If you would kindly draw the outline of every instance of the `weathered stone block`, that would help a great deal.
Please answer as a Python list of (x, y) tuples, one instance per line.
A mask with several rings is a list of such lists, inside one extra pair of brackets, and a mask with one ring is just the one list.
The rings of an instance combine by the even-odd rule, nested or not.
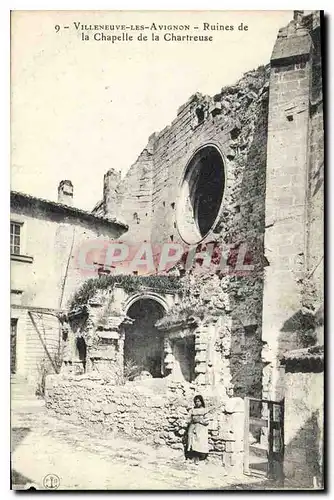
[(218, 429), (218, 420), (215, 418), (210, 421), (209, 422), (208, 429), (211, 431), (217, 431)]
[(214, 441), (209, 441), (210, 445), (211, 447), (212, 445), (212, 450), (218, 452), (223, 452), (225, 449), (225, 443), (223, 441), (213, 440)]
[(118, 408), (116, 404), (114, 404), (108, 403), (110, 404), (103, 405), (102, 408), (103, 413), (107, 415), (112, 414), (118, 413), (117, 412)]
[(244, 412), (244, 402), (242, 398), (237, 397), (235, 398), (231, 398), (226, 401), (225, 410), (226, 413), (240, 413)]
[(223, 463), (227, 470), (233, 469), (233, 473), (238, 473), (243, 471), (243, 453), (231, 453), (225, 452), (223, 455)]
[(235, 441), (240, 437), (239, 433), (234, 433), (236, 432), (223, 430), (219, 432), (219, 438), (225, 441)]
[(237, 441), (226, 441), (225, 444), (225, 451), (228, 453), (242, 452), (243, 450), (243, 442)]

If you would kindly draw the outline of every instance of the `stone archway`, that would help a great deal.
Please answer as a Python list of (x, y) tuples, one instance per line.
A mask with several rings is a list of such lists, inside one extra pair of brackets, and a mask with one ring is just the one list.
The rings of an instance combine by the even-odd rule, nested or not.
[(144, 291), (146, 292), (136, 293), (128, 297), (123, 306), (123, 312), (126, 316), (128, 312), (128, 311), (132, 304), (139, 300), (146, 299), (151, 299), (155, 301), (163, 307), (165, 313), (169, 310), (170, 306), (170, 305), (165, 298), (160, 295), (159, 294), (152, 291)]
[(142, 295), (129, 298), (126, 305), (126, 315), (130, 320), (124, 326), (124, 348), (123, 352), (124, 366), (124, 370), (130, 378), (145, 372), (148, 377), (159, 378), (164, 377), (164, 338), (162, 332), (155, 327), (155, 323), (165, 314), (166, 308), (166, 303), (162, 298), (154, 294)]

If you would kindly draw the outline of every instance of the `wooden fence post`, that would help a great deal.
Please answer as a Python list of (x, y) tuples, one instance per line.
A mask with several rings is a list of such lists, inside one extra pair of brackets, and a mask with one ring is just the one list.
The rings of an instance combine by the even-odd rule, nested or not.
[(244, 400), (244, 472), (245, 474), (249, 474), (249, 420), (250, 416), (249, 414), (250, 406), (250, 402), (248, 397), (245, 397)]

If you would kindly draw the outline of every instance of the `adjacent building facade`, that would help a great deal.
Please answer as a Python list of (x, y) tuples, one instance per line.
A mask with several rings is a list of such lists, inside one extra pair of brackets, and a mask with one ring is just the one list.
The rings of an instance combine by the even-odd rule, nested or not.
[(33, 384), (35, 383), (40, 365), (43, 359), (56, 364), (61, 350), (61, 332), (58, 318), (62, 311), (66, 310), (68, 299), (87, 277), (81, 272), (78, 255), (81, 245), (96, 238), (115, 239), (127, 229), (126, 225), (115, 220), (99, 217), (73, 207), (73, 187), (70, 181), (61, 181), (58, 190), (58, 203), (15, 192), (11, 192), (11, 218), (10, 222), (11, 244), (11, 372)]

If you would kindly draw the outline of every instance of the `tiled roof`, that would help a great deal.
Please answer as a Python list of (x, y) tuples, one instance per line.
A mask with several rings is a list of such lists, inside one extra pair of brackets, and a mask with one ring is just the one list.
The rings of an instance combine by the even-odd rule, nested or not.
[(301, 371), (306, 372), (318, 372), (323, 370), (324, 364), (324, 346), (322, 345), (311, 346), (311, 347), (294, 350), (289, 352), (285, 353), (282, 359), (282, 363), (286, 366), (286, 371), (292, 371), (297, 372)]
[(104, 214), (103, 213), (103, 200), (100, 200), (94, 207), (92, 210), (92, 213), (98, 215)]
[(290, 351), (284, 355), (284, 359), (286, 360), (301, 359), (309, 359), (322, 358), (323, 360), (324, 352), (324, 346), (322, 345), (317, 345), (315, 346), (311, 346), (311, 347), (294, 350)]
[(11, 206), (19, 206), (24, 202), (43, 206), (49, 209), (54, 212), (61, 213), (69, 216), (80, 217), (86, 220), (93, 222), (98, 222), (104, 224), (112, 224), (124, 229), (128, 229), (128, 225), (120, 221), (115, 218), (98, 216), (93, 213), (71, 206), (48, 200), (23, 193), (14, 191), (11, 191)]

